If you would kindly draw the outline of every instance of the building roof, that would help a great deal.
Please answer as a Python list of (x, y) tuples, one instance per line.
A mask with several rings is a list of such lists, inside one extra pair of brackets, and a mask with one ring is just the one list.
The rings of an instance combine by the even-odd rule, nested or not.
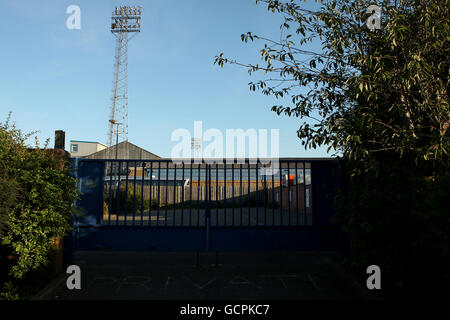
[(102, 145), (106, 147), (107, 146), (99, 142), (89, 141), (74, 140), (70, 140), (70, 142), (74, 142), (87, 143), (91, 143), (98, 144)]
[[(122, 141), (117, 146), (117, 159), (121, 159), (121, 160), (125, 159), (146, 160), (160, 159), (160, 157), (144, 149), (133, 144), (128, 141)], [(83, 158), (90, 159), (116, 159), (116, 145), (115, 145), (108, 148), (101, 150), (89, 155)]]

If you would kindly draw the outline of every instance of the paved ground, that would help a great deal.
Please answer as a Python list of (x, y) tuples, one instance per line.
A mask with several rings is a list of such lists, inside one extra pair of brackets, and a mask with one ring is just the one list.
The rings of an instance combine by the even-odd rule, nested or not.
[[(282, 212), (278, 207), (274, 209), (261, 207), (259, 208), (235, 208), (234, 210), (230, 208), (224, 209), (211, 208), (211, 226), (230, 226), (257, 226), (272, 225), (276, 226), (299, 225), (312, 225), (312, 215), (309, 211), (305, 216), (304, 212), (297, 212), (294, 207), (290, 210), (284, 208)], [(189, 226), (205, 226), (205, 209), (198, 209), (192, 208), (192, 211), (188, 207), (183, 209), (160, 209), (159, 212), (153, 208), (150, 213), (147, 211), (143, 212), (141, 217), (141, 212), (137, 212), (134, 218), (136, 223), (140, 224), (142, 220), (144, 225), (148, 225)], [(132, 225), (133, 221), (133, 214), (124, 215), (120, 213), (118, 217), (115, 213), (109, 216), (105, 213), (103, 217), (104, 224), (119, 225)]]
[(258, 299), (370, 299), (370, 293), (348, 275), (334, 262), (339, 256), (335, 253), (318, 253), (314, 252), (292, 253), (219, 253), (217, 262), (215, 253), (200, 253), (197, 260), (197, 253), (115, 252), (76, 252), (75, 262), (82, 269), (82, 290), (68, 290), (63, 280), (57, 290), (53, 290), (51, 298), (58, 299), (228, 299), (248, 300)]

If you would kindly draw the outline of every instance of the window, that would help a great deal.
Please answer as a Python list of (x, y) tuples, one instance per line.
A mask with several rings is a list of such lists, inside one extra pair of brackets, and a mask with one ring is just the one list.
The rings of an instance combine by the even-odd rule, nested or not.
[(78, 151), (78, 144), (71, 144), (71, 152), (73, 153), (77, 153)]

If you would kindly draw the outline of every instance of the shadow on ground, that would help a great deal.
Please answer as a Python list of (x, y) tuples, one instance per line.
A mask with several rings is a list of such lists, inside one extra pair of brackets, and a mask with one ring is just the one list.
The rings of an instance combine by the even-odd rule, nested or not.
[(80, 266), (82, 273), (82, 290), (68, 290), (63, 280), (48, 298), (59, 299), (144, 299), (158, 300), (165, 299), (199, 299), (203, 300), (218, 299), (234, 300), (269, 299), (291, 300), (306, 299), (371, 299), (370, 292), (339, 266), (339, 254), (332, 252), (319, 252), (233, 253), (198, 253), (116, 252), (91, 251), (75, 253), (75, 264)]

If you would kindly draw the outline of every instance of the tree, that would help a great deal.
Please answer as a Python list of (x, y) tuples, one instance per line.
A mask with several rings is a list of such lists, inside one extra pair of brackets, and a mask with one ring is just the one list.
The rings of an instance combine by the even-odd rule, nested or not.
[[(263, 94), (279, 97), (290, 96), (292, 105), (274, 105), (272, 111), (311, 120), (313, 125), (305, 121), (298, 130), (298, 135), (305, 147), (314, 148), (323, 144), (341, 151), (346, 156), (359, 159), (386, 150), (392, 150), (399, 154), (412, 153), (416, 159), (441, 159), (449, 153), (449, 138), (450, 114), (448, 102), (448, 76), (449, 32), (448, 17), (449, 1), (402, 0), (394, 1), (384, 0), (379, 4), (383, 11), (380, 30), (371, 31), (366, 25), (369, 15), (365, 10), (374, 2), (365, 0), (326, 1), (318, 11), (308, 11), (294, 1), (256, 0), (267, 4), (268, 10), (282, 14), (284, 18), (281, 28), (280, 40), (273, 40), (247, 32), (240, 37), (244, 42), (260, 40), (264, 42), (264, 46), (260, 51), (265, 64), (247, 64), (225, 58), (222, 52), (214, 61), (222, 67), (227, 63), (247, 67), (250, 74), (261, 71), (272, 77), (249, 83), (251, 91), (261, 90)], [(303, 49), (307, 44), (319, 44), (322, 50), (316, 52)]]
[[(262, 65), (244, 63), (226, 58), (222, 53), (215, 58), (215, 63), (222, 67), (226, 64), (236, 64), (247, 68), (250, 74), (263, 71), (267, 78), (249, 84), (251, 90), (259, 90), (266, 95), (290, 98), (290, 103), (272, 106), (273, 111), (302, 119), (298, 135), (306, 149), (323, 145), (338, 151), (347, 162), (351, 177), (349, 191), (341, 197), (341, 212), (344, 216), (345, 228), (354, 248), (353, 262), (360, 267), (370, 261), (378, 261), (396, 283), (395, 288), (413, 287), (414, 273), (420, 269), (409, 266), (423, 259), (429, 264), (448, 266), (450, 225), (449, 198), (450, 109), (448, 101), (450, 41), (448, 13), (450, 9), (450, 0), (382, 0), (377, 3), (382, 12), (380, 30), (370, 30), (366, 24), (371, 15), (367, 10), (374, 1), (360, 0), (323, 1), (314, 12), (293, 1), (256, 0), (267, 5), (268, 10), (283, 15), (280, 40), (269, 39), (249, 32), (241, 36), (242, 41), (263, 41), (264, 47), (259, 51), (264, 61)], [(448, 271), (430, 270), (437, 281), (448, 280)], [(408, 263), (411, 274), (405, 275)], [(321, 47), (314, 52), (309, 47)]]
[(20, 192), (19, 186), (17, 180), (12, 171), (14, 167), (13, 163), (16, 162), (25, 149), (24, 149), (22, 145), (27, 136), (22, 135), (20, 131), (9, 125), (9, 116), (8, 119), (4, 125), (0, 123), (0, 206), (0, 238), (6, 235), (8, 222), (8, 216), (15, 203)]
[[(55, 150), (40, 149), (36, 140), (36, 148), (27, 148), (25, 142), (33, 133), (25, 135), (13, 125), (9, 125), (9, 120), (5, 123), (0, 123), (0, 161), (1, 197), (0, 209), (1, 223), (0, 252), (1, 264), (5, 264), (5, 255), (15, 256), (13, 264), (8, 266), (7, 275), (1, 274), (0, 280), (5, 281), (4, 286), (5, 292), (1, 293), (0, 287), (0, 297), (16, 297), (19, 291), (16, 285), (23, 282), (32, 273), (45, 267), (49, 261), (49, 257), (54, 245), (55, 238), (64, 236), (71, 228), (74, 201), (77, 196), (76, 180), (70, 176), (70, 167), (65, 156)], [(5, 270), (2, 265), (1, 273)]]

